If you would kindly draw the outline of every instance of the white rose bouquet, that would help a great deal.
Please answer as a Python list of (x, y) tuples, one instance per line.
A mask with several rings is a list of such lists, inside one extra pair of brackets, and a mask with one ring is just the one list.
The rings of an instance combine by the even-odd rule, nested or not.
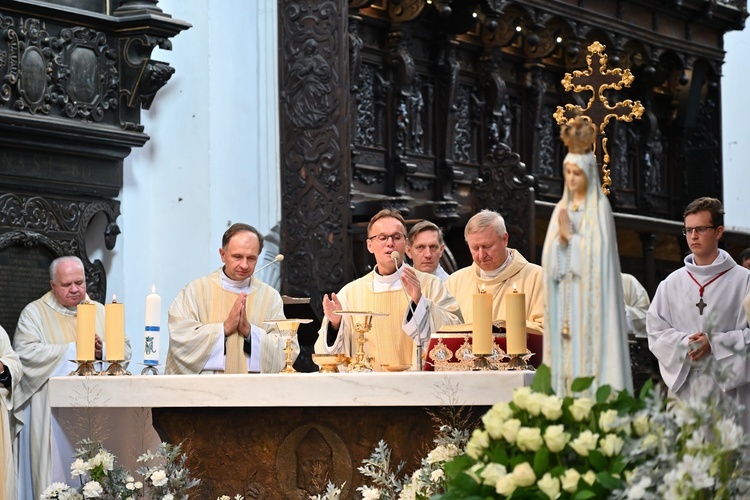
[[(551, 389), (549, 368), (543, 365), (539, 369), (531, 386), (515, 389), (512, 402), (497, 403), (482, 418), (482, 426), (474, 431), (466, 446), (466, 452), (445, 465), (446, 484), (444, 494), (433, 497), (445, 500), (473, 498), (606, 498), (625, 487), (624, 474), (630, 466), (621, 452), (633, 434), (630, 416), (645, 408), (644, 398), (653, 390), (649, 383), (638, 400), (626, 391), (614, 393), (608, 385), (600, 387), (594, 396), (557, 397)], [(587, 393), (593, 381), (592, 377), (574, 380), (571, 388), (574, 393)]]

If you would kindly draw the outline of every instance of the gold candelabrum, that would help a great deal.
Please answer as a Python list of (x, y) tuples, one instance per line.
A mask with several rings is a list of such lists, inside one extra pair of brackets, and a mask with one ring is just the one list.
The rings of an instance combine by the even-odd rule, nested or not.
[(78, 365), (77, 369), (70, 373), (70, 377), (75, 375), (80, 376), (89, 376), (98, 375), (94, 364), (98, 360), (74, 360)]
[(364, 322), (360, 322), (354, 321), (354, 329), (357, 334), (356, 340), (357, 348), (355, 353), (352, 357), (347, 371), (360, 372), (369, 372), (373, 371), (372, 360), (365, 352), (365, 346), (367, 339), (367, 335), (372, 327), (372, 318), (377, 316), (382, 317), (388, 316), (388, 313), (379, 313), (368, 311), (333, 311), (337, 314), (344, 316), (364, 316)]
[(286, 344), (284, 349), (285, 357), (285, 367), (279, 373), (298, 373), (293, 367), (292, 353), (293, 351), (291, 344), (293, 338), (297, 335), (297, 331), (300, 324), (306, 324), (311, 322), (311, 319), (291, 319), (282, 318), (264, 321), (264, 323), (271, 324), (276, 324), (280, 334), (285, 340)]
[(121, 365), (124, 363), (124, 360), (107, 360), (110, 364), (106, 371), (100, 371), (99, 375), (105, 376), (114, 375), (124, 375), (128, 376), (132, 374)]

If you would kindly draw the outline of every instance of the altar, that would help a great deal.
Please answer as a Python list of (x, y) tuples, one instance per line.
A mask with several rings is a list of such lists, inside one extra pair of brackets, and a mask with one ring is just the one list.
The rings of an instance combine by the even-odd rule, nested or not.
[[(342, 498), (350, 498), (363, 480), (357, 469), (372, 453), (381, 439), (392, 449), (391, 463), (394, 467), (402, 461), (407, 462), (403, 473), (413, 471), (432, 446), (435, 428), (431, 415), (444, 409), (464, 407), (475, 422), (494, 402), (511, 400), (513, 388), (530, 385), (535, 373), (520, 371), (481, 371), (477, 372), (391, 372), (274, 375), (270, 374), (238, 375), (171, 375), (116, 377), (59, 377), (50, 380), (50, 404), (68, 434), (81, 427), (73, 421), (84, 413), (102, 412), (117, 422), (109, 434), (127, 443), (106, 444), (126, 465), (129, 461), (118, 454), (137, 455), (154, 444), (154, 428), (160, 440), (176, 444), (183, 442), (185, 451), (189, 453), (188, 466), (202, 482), (194, 498), (216, 498), (221, 495), (241, 494), (249, 499), (302, 499), (323, 491), (329, 481), (339, 485), (346, 483)], [(151, 410), (151, 420), (144, 418)]]

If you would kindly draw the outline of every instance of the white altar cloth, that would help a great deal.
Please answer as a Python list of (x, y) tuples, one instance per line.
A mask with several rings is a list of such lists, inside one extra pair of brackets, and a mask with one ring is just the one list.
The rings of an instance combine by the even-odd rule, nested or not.
[(242, 407), (403, 406), (491, 405), (497, 402), (511, 400), (513, 388), (530, 385), (535, 372), (517, 371), (478, 371), (474, 372), (387, 372), (322, 374), (318, 373), (223, 375), (175, 375), (67, 377), (57, 377), (50, 380), (49, 400), (52, 408), (110, 407), (148, 408), (157, 407)]

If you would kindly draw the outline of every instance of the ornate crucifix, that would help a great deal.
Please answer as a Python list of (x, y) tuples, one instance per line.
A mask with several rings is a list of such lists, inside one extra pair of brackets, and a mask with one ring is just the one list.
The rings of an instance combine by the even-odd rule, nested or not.
[[(580, 92), (585, 91), (592, 92), (586, 108), (582, 108), (578, 105), (567, 104), (563, 107), (558, 106), (554, 116), (559, 125), (570, 124), (576, 116), (581, 115), (588, 117), (598, 130), (595, 152), (599, 149), (599, 143), (603, 152), (602, 172), (603, 176), (602, 191), (606, 196), (610, 192), (608, 187), (612, 184), (608, 164), (610, 160), (607, 148), (607, 141), (605, 129), (612, 117), (620, 121), (630, 122), (635, 118), (640, 119), (645, 109), (639, 101), (626, 100), (610, 104), (605, 94), (607, 90), (619, 90), (632, 84), (634, 77), (629, 69), (616, 68), (612, 69), (606, 69), (608, 57), (604, 52), (606, 46), (594, 41), (588, 48), (589, 53), (586, 57), (588, 67), (586, 71), (576, 70), (572, 73), (566, 73), (562, 83), (566, 91)], [(592, 64), (593, 54), (599, 54), (598, 70), (594, 71)]]

